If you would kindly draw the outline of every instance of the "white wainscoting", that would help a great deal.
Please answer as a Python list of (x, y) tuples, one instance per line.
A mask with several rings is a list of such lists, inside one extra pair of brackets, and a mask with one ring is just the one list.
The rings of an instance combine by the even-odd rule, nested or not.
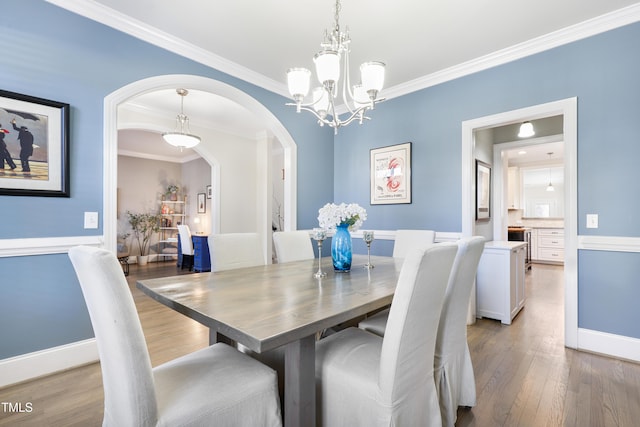
[[(18, 356), (6, 359), (0, 360), (0, 387), (3, 387), (97, 361), (98, 355), (95, 338), (89, 339)], [(84, 245), (103, 247), (104, 239), (102, 235), (78, 236), (43, 238), (11, 239), (0, 239), (0, 257), (12, 257), (46, 255), (65, 253), (73, 246)]]
[[(0, 387), (25, 381), (56, 372), (94, 362), (98, 360), (97, 346), (94, 339), (82, 341), (2, 360), (0, 360)], [(103, 236), (77, 236), (73, 237), (20, 239), (8, 239), (0, 240), (0, 257), (10, 257), (62, 253), (66, 253), (70, 247), (77, 245), (103, 246)], [(640, 362), (640, 339), (622, 336), (584, 329), (578, 329), (578, 349), (601, 354)], [(584, 250), (640, 252), (640, 238), (593, 236), (578, 236), (578, 249)], [(436, 232), (436, 242), (454, 241), (462, 237), (460, 232)], [(395, 240), (395, 230), (374, 230), (376, 240)], [(355, 238), (362, 238), (362, 231), (352, 233)]]
[[(640, 362), (640, 339), (585, 329), (578, 328), (578, 349), (591, 352), (624, 359)], [(578, 250), (629, 252), (640, 253), (640, 238), (634, 237), (606, 236), (589, 236), (583, 235), (578, 237)]]
[(81, 245), (97, 246), (102, 247), (104, 243), (104, 239), (102, 235), (97, 235), (93, 236), (78, 236), (62, 237), (40, 238), (12, 239), (0, 239), (0, 257), (9, 257), (28, 256), (67, 253), (70, 248), (74, 246)]

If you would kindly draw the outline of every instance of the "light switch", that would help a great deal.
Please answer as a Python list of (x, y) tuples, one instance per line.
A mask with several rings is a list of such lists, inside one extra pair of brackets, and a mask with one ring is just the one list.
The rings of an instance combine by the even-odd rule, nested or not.
[(98, 212), (85, 212), (84, 215), (84, 228), (87, 229), (97, 229), (98, 227)]
[(586, 228), (598, 228), (598, 214), (587, 214), (586, 217)]

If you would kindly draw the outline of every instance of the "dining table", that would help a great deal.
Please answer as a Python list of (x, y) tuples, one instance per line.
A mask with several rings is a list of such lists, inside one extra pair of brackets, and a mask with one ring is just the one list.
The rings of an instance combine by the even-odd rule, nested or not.
[(283, 420), (286, 427), (315, 425), (315, 345), (317, 333), (348, 322), (387, 306), (391, 303), (402, 265), (402, 259), (378, 256), (369, 257), (373, 268), (366, 268), (369, 258), (354, 254), (350, 272), (334, 272), (330, 258), (322, 258), (322, 267), (325, 277), (313, 277), (319, 266), (319, 259), (315, 259), (213, 272), (206, 272), (136, 281), (136, 285), (142, 292), (170, 308), (210, 328), (210, 344), (220, 341), (239, 343), (256, 353), (266, 353), (279, 348), (284, 351), (284, 383)]

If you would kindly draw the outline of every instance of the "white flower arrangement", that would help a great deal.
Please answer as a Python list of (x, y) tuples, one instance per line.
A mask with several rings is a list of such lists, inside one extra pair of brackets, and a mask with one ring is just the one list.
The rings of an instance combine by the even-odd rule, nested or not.
[(350, 204), (341, 203), (339, 206), (333, 203), (328, 203), (320, 209), (318, 219), (320, 227), (328, 229), (334, 229), (341, 224), (347, 224), (349, 231), (357, 231), (366, 219), (367, 215), (366, 210), (357, 204), (354, 203)]

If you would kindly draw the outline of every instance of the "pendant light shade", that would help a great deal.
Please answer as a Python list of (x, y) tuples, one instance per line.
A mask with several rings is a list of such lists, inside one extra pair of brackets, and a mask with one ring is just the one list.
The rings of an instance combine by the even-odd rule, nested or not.
[(179, 88), (175, 91), (181, 98), (181, 108), (179, 113), (176, 118), (176, 130), (173, 132), (167, 132), (162, 135), (164, 140), (171, 145), (180, 148), (181, 150), (185, 148), (192, 148), (199, 144), (201, 140), (198, 136), (191, 134), (189, 130), (189, 120), (183, 111), (183, 107), (184, 97), (188, 94), (188, 90)]
[[(555, 189), (552, 184), (551, 179), (551, 167), (549, 167), (549, 182), (547, 188), (546, 186), (546, 190), (547, 192), (551, 192), (555, 191)], [(553, 153), (554, 152), (550, 152), (548, 153), (550, 160)]]
[(518, 137), (523, 138), (530, 137), (535, 135), (535, 132), (532, 123), (528, 121), (522, 123), (519, 130)]

